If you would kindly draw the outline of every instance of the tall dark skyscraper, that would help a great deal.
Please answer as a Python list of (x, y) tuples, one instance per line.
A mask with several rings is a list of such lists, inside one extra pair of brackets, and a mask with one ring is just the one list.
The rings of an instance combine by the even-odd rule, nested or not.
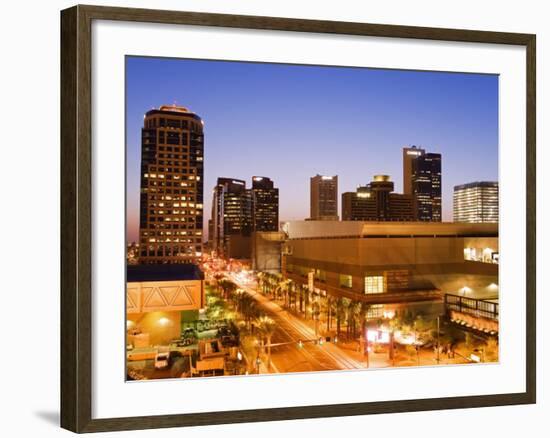
[(375, 175), (373, 181), (366, 186), (358, 187), (357, 192), (347, 192), (342, 194), (342, 220), (347, 221), (410, 221), (414, 220), (414, 215), (412, 195), (408, 195), (393, 193), (394, 184), (387, 175)]
[(213, 249), (220, 254), (226, 255), (231, 236), (249, 236), (252, 230), (252, 207), (251, 192), (246, 189), (245, 181), (231, 178), (218, 178), (217, 183), (213, 190), (212, 213), (212, 235), (210, 239), (213, 245)]
[(173, 105), (151, 110), (145, 114), (142, 132), (140, 200), (140, 263), (195, 263), (202, 254), (203, 212), (203, 164), (204, 150), (203, 123), (200, 117), (186, 108)]
[(412, 182), (415, 213), (416, 220), (421, 221), (428, 221), (441, 222), (442, 218), (442, 208), (441, 201), (442, 197), (441, 184), (442, 177), (441, 172), (441, 154), (435, 153), (425, 153), (415, 158), (412, 162)]
[(338, 176), (325, 176), (317, 175), (310, 178), (310, 220), (338, 220)]
[(413, 195), (413, 184), (412, 180), (413, 166), (413, 161), (418, 157), (424, 154), (425, 150), (416, 146), (409, 147), (403, 147), (403, 193), (407, 195)]
[(279, 224), (279, 193), (278, 188), (275, 188), (273, 182), (270, 178), (258, 176), (252, 177), (251, 199), (252, 203), (252, 223), (253, 231), (277, 231)]

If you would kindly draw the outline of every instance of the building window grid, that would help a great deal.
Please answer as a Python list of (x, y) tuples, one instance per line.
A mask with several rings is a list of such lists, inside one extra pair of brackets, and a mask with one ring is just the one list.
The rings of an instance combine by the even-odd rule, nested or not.
[(386, 279), (384, 275), (374, 275), (370, 276), (365, 276), (365, 286), (364, 290), (365, 294), (372, 294), (383, 293), (387, 291)]

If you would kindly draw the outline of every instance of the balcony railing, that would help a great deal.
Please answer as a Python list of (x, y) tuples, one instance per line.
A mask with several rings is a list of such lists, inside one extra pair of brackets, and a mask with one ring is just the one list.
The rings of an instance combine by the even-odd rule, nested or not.
[(498, 321), (499, 311), (499, 304), (496, 302), (484, 299), (471, 298), (452, 294), (445, 294), (444, 302), (447, 312), (454, 311), (469, 315)]

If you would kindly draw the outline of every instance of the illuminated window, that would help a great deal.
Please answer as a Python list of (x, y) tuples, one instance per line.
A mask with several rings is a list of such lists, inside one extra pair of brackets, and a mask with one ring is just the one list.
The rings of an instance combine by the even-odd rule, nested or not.
[(384, 309), (384, 305), (380, 304), (373, 304), (375, 305), (371, 305), (367, 311), (366, 319), (382, 318), (383, 317)]
[(346, 275), (340, 274), (339, 279), (340, 288), (341, 287), (348, 288), (352, 288), (352, 276), (350, 275)]
[(326, 271), (318, 269), (316, 269), (315, 272), (315, 279), (319, 281), (324, 282), (326, 281)]
[(365, 279), (365, 293), (368, 294), (381, 293), (385, 292), (385, 281), (384, 276), (366, 276)]

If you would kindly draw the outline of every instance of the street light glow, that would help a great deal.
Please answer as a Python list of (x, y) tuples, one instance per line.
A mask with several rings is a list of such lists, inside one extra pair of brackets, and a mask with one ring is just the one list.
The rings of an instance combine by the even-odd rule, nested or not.
[(158, 321), (159, 325), (163, 326), (164, 327), (170, 324), (170, 320), (169, 319), (165, 317), (160, 317)]

